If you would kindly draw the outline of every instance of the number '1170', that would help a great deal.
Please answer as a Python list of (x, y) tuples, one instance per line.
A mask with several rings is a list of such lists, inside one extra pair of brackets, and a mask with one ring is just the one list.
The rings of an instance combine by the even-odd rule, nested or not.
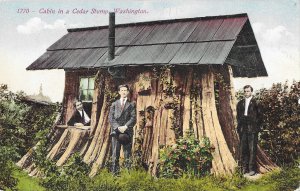
[(23, 14), (28, 13), (31, 11), (27, 8), (19, 8), (18, 10), (17, 8), (17, 13)]

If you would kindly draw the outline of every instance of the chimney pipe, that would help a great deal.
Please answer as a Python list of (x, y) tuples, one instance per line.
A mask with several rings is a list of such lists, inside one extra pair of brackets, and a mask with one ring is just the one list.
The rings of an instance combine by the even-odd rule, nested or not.
[(108, 61), (110, 61), (114, 59), (115, 55), (115, 13), (113, 12), (109, 12), (109, 31), (108, 48)]

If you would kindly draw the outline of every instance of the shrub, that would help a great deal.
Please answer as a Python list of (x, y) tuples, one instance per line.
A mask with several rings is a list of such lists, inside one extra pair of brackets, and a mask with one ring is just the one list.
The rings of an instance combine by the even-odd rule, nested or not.
[(1, 168), (0, 177), (0, 190), (3, 190), (9, 188), (13, 190), (14, 190), (17, 184), (17, 180), (12, 176), (13, 168), (13, 164), (11, 160), (12, 159), (17, 157), (18, 155), (14, 148), (10, 147), (2, 146), (0, 146), (0, 170)]
[(59, 104), (53, 105), (45, 106), (38, 104), (24, 102), (25, 95), (23, 92), (15, 93), (9, 91), (7, 86), (2, 84), (0, 87), (0, 145), (14, 147), (19, 154), (19, 157), (23, 155), (37, 142), (34, 138), (37, 132), (41, 130), (48, 129), (53, 125), (53, 122), (56, 116), (56, 113), (59, 109)]
[(13, 168), (13, 163), (19, 159), (23, 155), (36, 143), (34, 137), (37, 132), (44, 129), (48, 129), (52, 126), (55, 115), (55, 111), (58, 109), (58, 105), (46, 106), (30, 103), (25, 103), (24, 100), (25, 95), (23, 92), (15, 93), (9, 91), (7, 85), (0, 84), (0, 89), (0, 157), (0, 189), (8, 188), (14, 190), (17, 182), (12, 176)]
[[(266, 151), (272, 160), (280, 166), (293, 165), (294, 161), (297, 160), (300, 152), (300, 134), (299, 130), (300, 126), (300, 105), (298, 102), (300, 98), (300, 82), (294, 81), (290, 87), (287, 82), (285, 83), (279, 83), (275, 84), (269, 89), (261, 89), (255, 93), (256, 100), (258, 99), (263, 111), (263, 119), (262, 130), (259, 136), (259, 143), (262, 148)], [(243, 94), (241, 90), (236, 93), (236, 96), (239, 100), (243, 98)]]
[(64, 166), (60, 167), (58, 167), (53, 163), (49, 161), (47, 165), (45, 162), (43, 167), (38, 169), (42, 172), (43, 177), (41, 183), (41, 185), (45, 187), (48, 190), (68, 190), (77, 191), (87, 190), (87, 186), (90, 181), (90, 178), (88, 177), (88, 173), (90, 169), (87, 164), (86, 164), (82, 161), (82, 157), (78, 154), (80, 153), (75, 153), (67, 162)]
[(277, 164), (285, 166), (286, 165), (292, 165), (299, 155), (300, 151), (300, 134), (299, 130), (300, 126), (300, 104), (297, 102), (300, 98), (300, 82), (294, 82), (290, 87), (286, 84), (288, 83), (283, 84), (279, 83), (274, 85), (270, 90), (262, 89), (257, 95), (259, 99), (262, 106), (263, 112), (263, 130), (260, 136), (260, 143), (263, 149), (267, 151), (270, 156)]
[(164, 148), (160, 149), (160, 177), (171, 178), (176, 178), (180, 177), (185, 173), (189, 175), (196, 176), (201, 176), (210, 173), (211, 163), (213, 158), (211, 153), (213, 149), (208, 138), (204, 137), (200, 140), (196, 139), (192, 131), (187, 131), (185, 136), (178, 139), (174, 145), (164, 147)]
[(288, 191), (292, 191), (298, 188), (300, 184), (299, 179), (300, 181), (300, 168), (290, 167), (286, 167), (281, 170), (278, 170), (273, 172), (266, 176), (261, 180), (259, 181), (262, 183), (268, 182), (272, 182), (273, 190), (274, 191), (281, 191), (283, 190)]

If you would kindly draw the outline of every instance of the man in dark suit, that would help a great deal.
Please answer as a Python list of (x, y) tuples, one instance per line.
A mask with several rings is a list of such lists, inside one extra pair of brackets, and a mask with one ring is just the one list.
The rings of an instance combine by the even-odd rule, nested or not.
[(237, 117), (238, 125), (237, 130), (239, 135), (240, 141), (241, 166), (244, 174), (248, 173), (248, 175), (252, 176), (256, 174), (256, 154), (257, 150), (258, 134), (260, 130), (260, 127), (262, 123), (262, 116), (261, 109), (258, 102), (256, 100), (252, 95), (253, 89), (250, 85), (246, 85), (243, 89), (244, 89), (244, 99), (240, 100), (237, 105)]
[(81, 101), (75, 100), (74, 103), (74, 107), (77, 109), (73, 112), (72, 116), (67, 123), (68, 126), (79, 126), (77, 127), (84, 126), (89, 126), (90, 124), (90, 119), (88, 115), (86, 113), (83, 108), (83, 105)]
[[(131, 150), (132, 146), (133, 128), (136, 123), (136, 111), (135, 104), (129, 101), (127, 97), (129, 93), (129, 89), (128, 85), (120, 85), (118, 88), (118, 92), (120, 96), (120, 99), (112, 103), (110, 108), (109, 119), (111, 127), (112, 145), (112, 165), (111, 170), (114, 174), (119, 172), (119, 161), (121, 145), (123, 145), (124, 156), (125, 160), (125, 167), (130, 169), (131, 161)], [(123, 141), (124, 137), (127, 137), (129, 141)]]

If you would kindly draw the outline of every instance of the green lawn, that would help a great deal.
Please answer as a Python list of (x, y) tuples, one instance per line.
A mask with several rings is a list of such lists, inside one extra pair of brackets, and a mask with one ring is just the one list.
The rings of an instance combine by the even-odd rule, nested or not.
[(47, 190), (45, 189), (38, 184), (39, 180), (37, 178), (28, 176), (27, 173), (21, 170), (17, 169), (15, 169), (13, 175), (14, 177), (18, 179), (17, 189), (21, 191), (43, 191)]
[[(265, 175), (261, 178), (255, 181), (250, 181), (236, 174), (232, 177), (217, 177), (210, 176), (199, 179), (192, 178), (192, 179), (186, 177), (177, 179), (160, 179), (154, 178), (145, 172), (138, 171), (122, 172), (120, 177), (114, 177), (106, 171), (103, 171), (92, 179), (87, 179), (81, 183), (85, 185), (84, 190), (100, 190), (135, 191), (145, 190), (161, 191), (159, 190), (168, 191), (180, 191), (184, 190), (191, 191), (235, 191), (239, 190), (244, 191), (293, 191), (299, 186), (300, 174), (300, 168), (292, 168), (279, 171), (279, 170), (273, 172)], [(47, 190), (39, 185), (39, 179), (27, 175), (27, 173), (18, 169), (15, 169), (13, 176), (18, 179), (17, 189), (23, 191), (41, 191)], [(67, 183), (73, 184), (79, 181), (75, 178), (73, 183), (69, 182)], [(66, 191), (70, 189), (65, 189), (62, 191)], [(59, 188), (54, 190), (60, 190)], [(74, 186), (72, 190), (74, 190)]]

